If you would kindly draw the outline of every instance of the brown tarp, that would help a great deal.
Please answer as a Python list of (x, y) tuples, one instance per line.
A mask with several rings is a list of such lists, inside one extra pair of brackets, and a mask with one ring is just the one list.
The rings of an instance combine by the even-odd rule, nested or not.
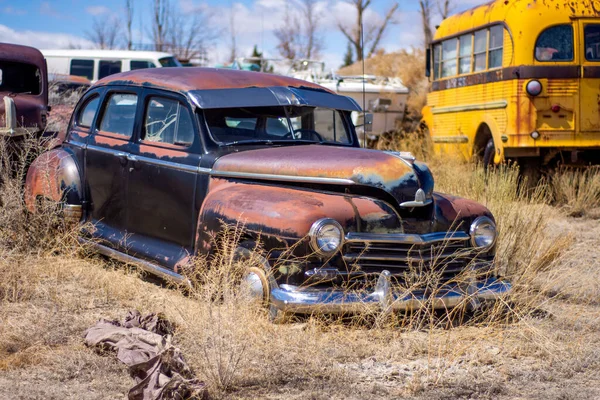
[(130, 389), (128, 396), (130, 400), (157, 400), (202, 398), (206, 396), (205, 385), (196, 378), (184, 359), (179, 349), (173, 346), (171, 342), (173, 327), (171, 323), (158, 315), (152, 314), (142, 317), (138, 311), (128, 313), (124, 322), (101, 320), (94, 326), (87, 330), (85, 336), (85, 345), (102, 350), (111, 350), (117, 352), (117, 358), (128, 366), (130, 374), (136, 380), (136, 385)]

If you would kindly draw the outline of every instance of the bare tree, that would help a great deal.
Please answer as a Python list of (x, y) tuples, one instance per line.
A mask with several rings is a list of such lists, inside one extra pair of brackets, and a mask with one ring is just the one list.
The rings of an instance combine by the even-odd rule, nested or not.
[(87, 38), (94, 43), (100, 49), (115, 49), (117, 46), (118, 39), (121, 29), (121, 25), (119, 19), (116, 17), (112, 17), (108, 19), (94, 19), (91, 31), (87, 32), (86, 33)]
[(169, 15), (169, 20), (168, 25), (169, 29), (165, 36), (168, 40), (168, 44), (163, 44), (163, 48), (171, 52), (180, 60), (189, 61), (195, 59), (201, 58), (205, 55), (207, 47), (216, 39), (219, 34), (218, 30), (211, 28), (210, 25), (211, 13), (205, 9), (199, 7), (186, 14), (172, 10)]
[(318, 58), (320, 52), (323, 48), (323, 41), (322, 37), (319, 33), (319, 27), (317, 5), (317, 0), (296, 0), (295, 2), (286, 2), (286, 10), (283, 23), (281, 27), (275, 30), (275, 35), (278, 41), (277, 48), (282, 57), (292, 60), (297, 58), (306, 59)]
[(429, 46), (433, 39), (433, 33), (431, 27), (431, 23), (432, 5), (431, 0), (420, 0), (419, 2), (424, 36), (425, 46)]
[(367, 58), (373, 55), (376, 51), (386, 29), (390, 23), (393, 23), (393, 18), (400, 4), (395, 3), (390, 7), (386, 13), (383, 21), (379, 24), (367, 24), (364, 20), (364, 16), (366, 11), (371, 4), (373, 0), (346, 0), (346, 2), (352, 4), (356, 10), (356, 24), (352, 26), (345, 25), (338, 21), (338, 27), (342, 33), (350, 42), (354, 47), (357, 61), (362, 60), (365, 55), (365, 50), (368, 49)]
[(125, 21), (127, 32), (127, 49), (130, 50), (132, 49), (132, 40), (133, 42), (132, 33), (133, 10), (133, 0), (126, 0), (125, 11)]
[(154, 42), (155, 51), (164, 51), (167, 40), (169, 17), (172, 11), (170, 7), (169, 0), (154, 0), (153, 15), (151, 31), (151, 35)]
[(446, 19), (454, 9), (454, 5), (452, 0), (437, 0), (437, 4), (438, 12), (442, 19)]

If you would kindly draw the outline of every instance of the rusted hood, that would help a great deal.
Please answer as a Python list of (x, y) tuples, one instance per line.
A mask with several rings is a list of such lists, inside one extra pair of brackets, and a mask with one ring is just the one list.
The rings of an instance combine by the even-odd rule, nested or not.
[(298, 178), (315, 178), (316, 183), (330, 184), (370, 186), (385, 190), (399, 202), (414, 200), (416, 192), (419, 188), (423, 189), (429, 199), (433, 190), (433, 180), (428, 168), (423, 164), (413, 162), (394, 153), (368, 149), (319, 145), (299, 145), (301, 146), (278, 147), (244, 151), (223, 156), (216, 161), (212, 169), (215, 174), (223, 173), (233, 176), (238, 173), (247, 177), (260, 179), (260, 175), (267, 176), (269, 180), (276, 180), (279, 175), (282, 181), (288, 180), (292, 181)]

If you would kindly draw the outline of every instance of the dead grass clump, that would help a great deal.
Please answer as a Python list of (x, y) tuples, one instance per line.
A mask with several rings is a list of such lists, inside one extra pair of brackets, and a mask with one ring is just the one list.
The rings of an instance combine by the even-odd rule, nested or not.
[(551, 175), (551, 182), (554, 199), (557, 205), (562, 206), (566, 211), (569, 216), (579, 217), (584, 215), (590, 210), (600, 206), (600, 167), (589, 167), (583, 170), (563, 167)]

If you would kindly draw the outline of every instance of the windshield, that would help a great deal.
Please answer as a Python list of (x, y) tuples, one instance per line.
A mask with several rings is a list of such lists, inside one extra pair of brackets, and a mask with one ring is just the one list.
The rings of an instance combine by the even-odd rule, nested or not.
[(181, 65), (178, 60), (173, 57), (166, 57), (159, 59), (159, 61), (162, 67), (180, 67)]
[(0, 91), (5, 92), (38, 95), (41, 93), (41, 77), (40, 70), (35, 66), (30, 64), (4, 61), (0, 61)]
[(306, 106), (302, 107), (254, 107), (244, 108), (210, 109), (204, 110), (205, 119), (212, 137), (218, 144), (252, 143), (257, 142), (290, 141), (307, 141), (319, 143), (351, 144), (352, 139), (346, 127), (342, 114), (336, 110)]

